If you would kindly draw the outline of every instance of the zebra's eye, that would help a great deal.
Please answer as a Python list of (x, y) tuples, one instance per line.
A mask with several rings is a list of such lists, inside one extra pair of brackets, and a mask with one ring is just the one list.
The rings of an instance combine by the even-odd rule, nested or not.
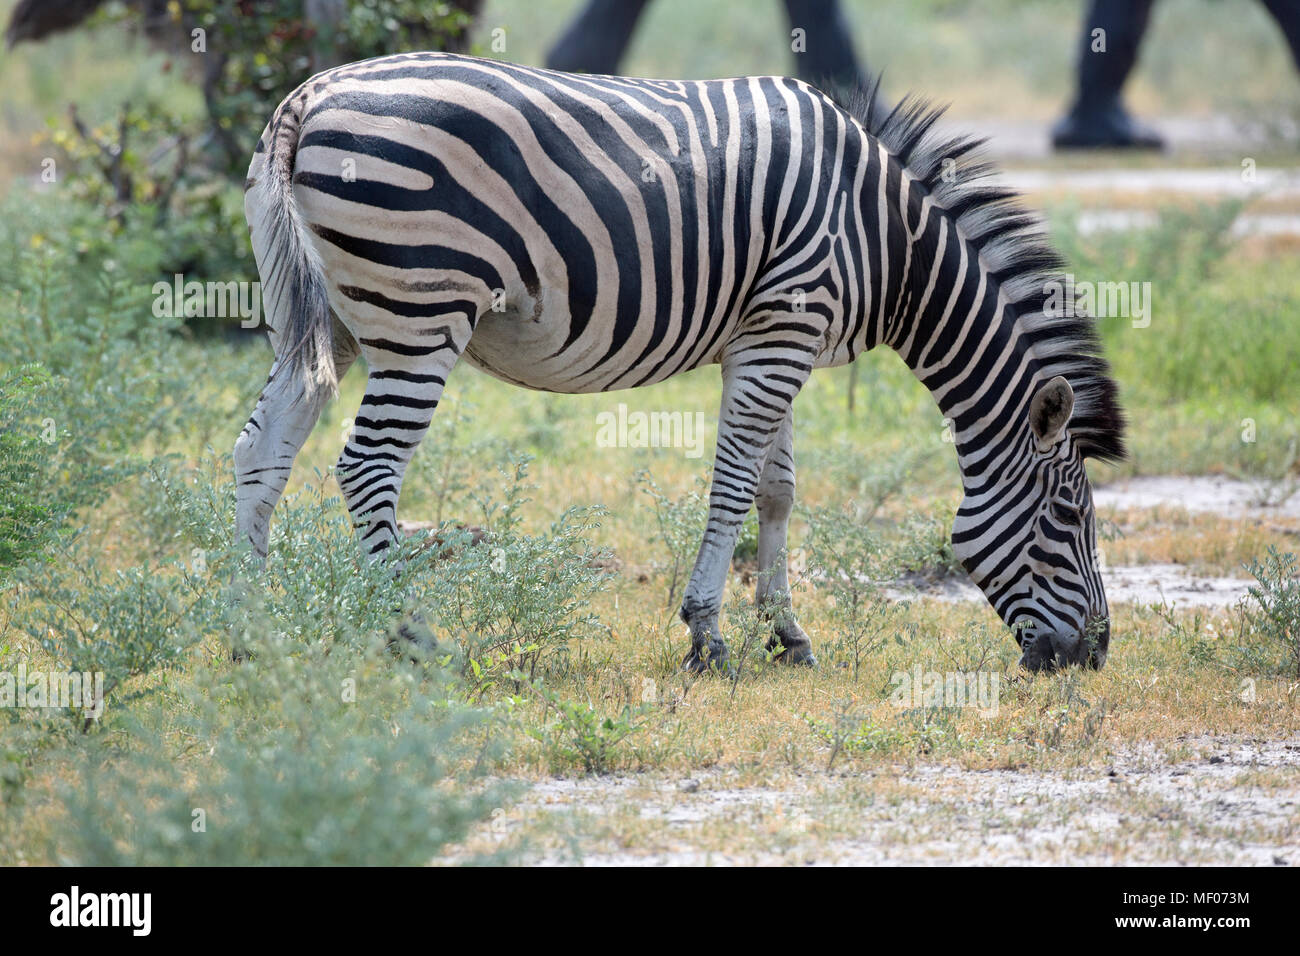
[(1082, 522), (1079, 510), (1073, 506), (1061, 503), (1052, 502), (1050, 506), (1051, 513), (1053, 517), (1058, 523), (1068, 526), (1079, 526)]

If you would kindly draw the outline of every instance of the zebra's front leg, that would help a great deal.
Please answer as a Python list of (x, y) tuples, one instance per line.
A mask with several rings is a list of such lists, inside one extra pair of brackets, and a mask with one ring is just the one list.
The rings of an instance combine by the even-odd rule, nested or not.
[(708, 518), (697, 559), (681, 607), (681, 616), (690, 629), (692, 646), (682, 665), (696, 672), (727, 669), (728, 651), (718, 625), (722, 596), (739, 531), (754, 501), (760, 473), (794, 398), (811, 368), (798, 362), (794, 368), (781, 365), (775, 366), (767, 362), (723, 361), (724, 383)]
[(789, 587), (787, 542), (788, 526), (795, 495), (795, 465), (793, 455), (793, 409), (787, 412), (768, 454), (758, 483), (755, 499), (759, 522), (758, 551), (759, 571), (755, 595), (756, 605), (770, 612), (773, 633), (766, 650), (777, 651), (775, 659), (782, 663), (815, 666), (817, 662), (812, 650), (811, 642), (794, 617)]
[(368, 384), (351, 432), (336, 464), (336, 477), (366, 553), (379, 558), (396, 540), (396, 508), (406, 467), (428, 429), (444, 388), (446, 378), (469, 340), (472, 326), (464, 317), (435, 328), (418, 330), (408, 343), (376, 338), (361, 338), (369, 370)]

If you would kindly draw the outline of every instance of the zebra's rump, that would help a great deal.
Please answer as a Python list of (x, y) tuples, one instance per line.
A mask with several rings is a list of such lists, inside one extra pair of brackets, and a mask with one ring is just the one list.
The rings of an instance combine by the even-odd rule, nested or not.
[(831, 101), (799, 81), (773, 77), (691, 82), (576, 76), (449, 54), (413, 54), (367, 61), (320, 74), (296, 92), (301, 125), (293, 176), (295, 197), (322, 260), (333, 306), (345, 324), (358, 323), (390, 340), (410, 336), (425, 318), (461, 310), (477, 325), (465, 358), (510, 382), (553, 391), (600, 391), (646, 384), (717, 359), (763, 273), (809, 241), (827, 217), (804, 205), (825, 191), (820, 180), (841, 168), (847, 131), (823, 120)]

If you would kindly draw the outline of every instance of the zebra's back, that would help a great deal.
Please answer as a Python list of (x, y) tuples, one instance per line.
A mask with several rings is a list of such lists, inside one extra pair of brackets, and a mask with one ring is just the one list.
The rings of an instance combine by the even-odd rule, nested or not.
[[(800, 259), (825, 258), (830, 207), (847, 152), (860, 149), (861, 129), (842, 121), (828, 98), (797, 80), (772, 77), (690, 82), (575, 76), (452, 54), (412, 54), (357, 63), (316, 76), (288, 99), (301, 124), (293, 168), (294, 195), (323, 264), (332, 306), (358, 338), (401, 343), (428, 331), (420, 320), (461, 308), (476, 326), (464, 357), (507, 381), (545, 390), (583, 392), (639, 386), (718, 360), (758, 286), (778, 268), (797, 281)], [(816, 320), (828, 328), (833, 317), (823, 311)]]

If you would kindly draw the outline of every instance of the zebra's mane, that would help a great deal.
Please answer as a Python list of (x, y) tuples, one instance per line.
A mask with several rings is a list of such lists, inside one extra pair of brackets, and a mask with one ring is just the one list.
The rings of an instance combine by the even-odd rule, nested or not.
[(1029, 337), (1046, 377), (1062, 375), (1069, 381), (1076, 397), (1069, 428), (1082, 455), (1102, 460), (1119, 461), (1126, 457), (1124, 438), (1125, 421), (1108, 361), (1103, 357), (1094, 317), (1077, 313), (1058, 317), (1046, 309), (1051, 287), (1073, 293), (1063, 273), (1064, 261), (1050, 244), (1038, 218), (1026, 210), (1017, 191), (988, 184), (998, 168), (981, 155), (986, 139), (972, 136), (943, 136), (935, 127), (946, 108), (910, 94), (890, 111), (878, 105), (879, 75), (868, 86), (834, 90), (828, 93), (900, 162), (974, 246)]

